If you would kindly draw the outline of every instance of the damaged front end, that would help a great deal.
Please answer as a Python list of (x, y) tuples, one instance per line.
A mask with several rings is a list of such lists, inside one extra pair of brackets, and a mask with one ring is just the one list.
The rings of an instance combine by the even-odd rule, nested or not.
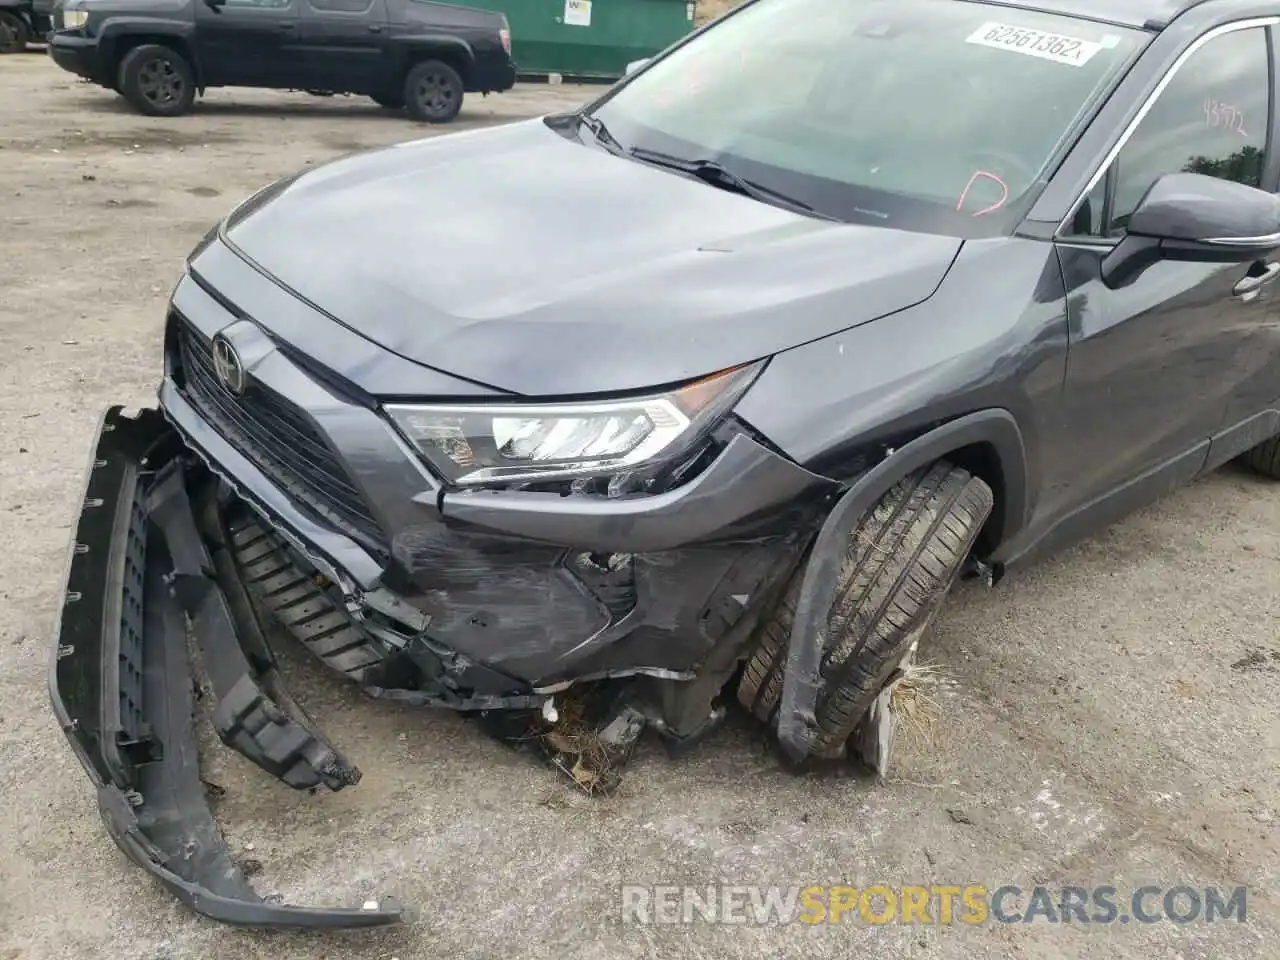
[[(466, 521), (436, 522), (429, 540), (398, 548), (378, 577), (356, 580), (339, 559), (309, 536), (306, 518), (261, 482), (246, 492), (224, 470), (235, 455), (210, 432), (199, 445), (174, 418), (174, 405), (129, 416), (113, 406), (101, 424), (74, 539), (50, 680), (53, 710), (95, 787), (101, 814), (117, 846), (194, 910), (218, 920), (244, 926), (345, 928), (392, 924), (408, 919), (405, 907), (385, 898), (351, 908), (303, 907), (260, 898), (231, 858), (206, 800), (197, 751), (193, 651), (212, 691), (211, 723), (222, 742), (293, 788), (339, 790), (357, 783), (361, 774), (320, 732), (282, 686), (267, 634), (277, 626), (372, 696), (471, 713), (495, 736), (539, 743), (549, 760), (590, 792), (610, 789), (643, 730), (653, 730), (675, 751), (698, 741), (722, 719), (721, 689), (738, 667), (760, 614), (771, 608), (812, 536), (809, 523), (771, 535), (684, 548), (664, 545), (687, 526), (687, 504), (674, 498), (647, 500), (681, 511), (656, 529), (629, 522), (578, 548), (549, 545), (536, 534), (496, 536), (483, 527), (549, 521), (543, 514), (486, 516), (491, 500), (475, 505)], [(763, 454), (740, 439), (719, 461), (724, 474), (754, 481)], [(772, 457), (765, 474), (804, 488), (816, 478)], [(576, 638), (564, 628), (581, 609), (597, 614)], [(695, 484), (680, 491), (700, 502), (704, 523), (711, 508)], [(654, 547), (652, 552), (622, 552), (628, 542)], [(578, 605), (556, 603), (548, 583)], [(734, 466), (744, 450), (752, 459), (747, 470)], [(818, 481), (818, 503), (828, 488)]]
[(406, 909), (387, 898), (352, 908), (307, 907), (271, 902), (257, 895), (229, 854), (208, 805), (198, 763), (192, 674), (187, 641), (188, 619), (216, 700), (211, 720), (222, 741), (294, 788), (340, 788), (357, 782), (361, 774), (331, 746), (280, 685), (271, 653), (224, 550), (217, 550), (218, 532), (200, 529), (218, 513), (188, 493), (188, 454), (160, 412), (151, 409), (132, 419), (115, 406), (104, 416), (75, 536), (50, 677), (52, 706), (75, 752), (96, 787), (99, 808), (109, 833), (126, 855), (197, 912), (218, 920), (245, 926), (348, 928), (394, 924), (407, 919)]
[[(498, 737), (540, 744), (553, 763), (590, 792), (608, 791), (644, 729), (654, 731), (674, 751), (699, 741), (724, 718), (723, 689), (740, 667), (760, 619), (773, 608), (802, 560), (840, 486), (769, 449), (746, 425), (726, 416), (680, 462), (678, 481), (620, 497), (592, 489), (456, 489), (440, 483), (377, 408), (344, 392), (246, 320), (236, 320), (187, 278), (174, 301), (201, 322), (171, 311), (159, 407), (131, 417), (112, 407), (101, 426), (76, 533), (50, 682), (55, 712), (96, 787), (103, 817), (117, 845), (198, 912), (242, 925), (354, 927), (396, 923), (406, 916), (395, 902), (371, 900), (354, 909), (306, 908), (266, 902), (255, 893), (229, 856), (206, 803), (198, 765), (187, 631), (213, 692), (212, 725), (222, 741), (294, 789), (344, 789), (360, 774), (321, 734), (280, 683), (267, 633), (278, 627), (373, 697), (470, 713)], [(213, 352), (218, 343), (246, 361), (234, 390), (224, 382)]]

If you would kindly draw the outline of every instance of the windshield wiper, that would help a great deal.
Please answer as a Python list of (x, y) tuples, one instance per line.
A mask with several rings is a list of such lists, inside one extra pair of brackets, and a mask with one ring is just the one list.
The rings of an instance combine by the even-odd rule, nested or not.
[(593, 115), (581, 112), (578, 117), (580, 127), (586, 127), (591, 133), (594, 139), (610, 152), (616, 155), (623, 156), (627, 154), (626, 150), (609, 131), (603, 120)]
[(628, 155), (640, 161), (690, 174), (711, 185), (747, 196), (758, 201), (781, 207), (833, 222), (836, 218), (820, 213), (811, 204), (742, 177), (713, 160), (691, 160), (640, 147), (634, 147), (627, 151)]

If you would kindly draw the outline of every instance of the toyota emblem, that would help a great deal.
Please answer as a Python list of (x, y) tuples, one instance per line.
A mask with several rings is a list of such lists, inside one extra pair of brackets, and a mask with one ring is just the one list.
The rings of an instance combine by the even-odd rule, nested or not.
[(240, 396), (245, 390), (245, 372), (239, 356), (232, 344), (224, 337), (218, 334), (213, 341), (213, 359), (216, 376), (226, 390), (234, 396)]

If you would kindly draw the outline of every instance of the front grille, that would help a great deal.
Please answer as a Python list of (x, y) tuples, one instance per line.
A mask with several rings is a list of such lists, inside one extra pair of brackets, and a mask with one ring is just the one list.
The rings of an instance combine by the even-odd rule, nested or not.
[(232, 396), (216, 377), (210, 342), (178, 316), (176, 342), (177, 382), (183, 394), (224, 438), (280, 486), (301, 509), (383, 555), (387, 538), (347, 473), (304, 414), (281, 395), (250, 381), (241, 397)]

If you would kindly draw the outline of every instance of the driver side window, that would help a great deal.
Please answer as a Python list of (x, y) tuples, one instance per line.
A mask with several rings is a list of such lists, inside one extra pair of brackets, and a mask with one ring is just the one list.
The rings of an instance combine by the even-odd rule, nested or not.
[(1181, 172), (1199, 173), (1261, 187), (1270, 117), (1271, 84), (1266, 29), (1258, 27), (1234, 31), (1211, 39), (1185, 61), (1130, 137), (1107, 174), (1087, 198), (1073, 220), (1073, 235), (1110, 238), (1123, 236), (1130, 215), (1155, 181), (1165, 174)]

